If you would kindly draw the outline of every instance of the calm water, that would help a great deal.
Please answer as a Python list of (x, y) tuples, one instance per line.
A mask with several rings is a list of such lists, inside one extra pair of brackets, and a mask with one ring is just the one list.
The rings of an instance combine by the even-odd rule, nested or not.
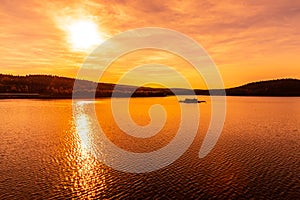
[[(95, 198), (102, 199), (175, 199), (204, 199), (208, 198), (229, 199), (239, 198), (250, 199), (298, 199), (300, 194), (300, 98), (254, 97), (227, 97), (227, 115), (223, 131), (213, 151), (204, 158), (199, 160), (198, 153), (210, 121), (211, 114), (209, 97), (201, 97), (207, 100), (207, 104), (198, 104), (201, 112), (198, 134), (188, 151), (183, 154), (177, 161), (166, 167), (153, 172), (138, 174), (120, 172), (104, 165), (90, 153), (86, 137), (95, 133), (94, 128), (90, 126), (89, 116), (79, 112), (73, 117), (71, 100), (0, 100), (0, 199), (60, 199), (64, 198), (89, 199)], [(95, 104), (86, 101), (78, 102), (85, 109), (95, 106), (99, 122), (107, 137), (116, 145), (126, 150), (136, 152), (150, 152), (166, 145), (172, 140), (178, 128), (180, 121), (180, 112), (177, 101), (173, 96), (164, 98), (135, 98), (130, 100), (130, 112), (133, 120), (140, 125), (146, 125), (151, 121), (147, 111), (151, 105), (159, 103), (164, 105), (168, 117), (165, 125), (159, 133), (151, 138), (139, 139), (127, 135), (116, 126), (111, 112), (109, 99), (99, 99)], [(119, 99), (120, 103), (126, 99)], [(192, 107), (196, 105), (183, 105)], [(138, 131), (134, 128), (132, 132)]]

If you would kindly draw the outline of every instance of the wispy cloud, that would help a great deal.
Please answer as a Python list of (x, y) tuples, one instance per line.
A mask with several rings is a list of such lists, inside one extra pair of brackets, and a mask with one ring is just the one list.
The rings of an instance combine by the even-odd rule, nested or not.
[[(222, 75), (226, 86), (231, 86), (254, 80), (292, 76), (300, 79), (299, 67), (300, 63), (298, 56), (300, 52), (300, 2), (296, 0), (289, 0), (285, 1), (277, 0), (233, 1), (234, 0), (216, 1), (209, 0), (205, 1), (192, 0), (188, 1), (164, 1), (160, 0), (146, 1), (124, 0), (80, 0), (43, 2), (38, 0), (25, 0), (21, 1), (3, 0), (0, 5), (0, 57), (0, 72), (17, 74), (40, 73), (46, 73), (70, 76), (75, 76), (78, 68), (84, 60), (87, 53), (81, 52), (75, 52), (71, 50), (67, 40), (68, 35), (62, 28), (67, 21), (62, 19), (72, 19), (91, 18), (98, 24), (99, 28), (107, 38), (119, 33), (131, 29), (145, 27), (160, 27), (173, 29), (189, 36), (197, 41), (206, 49), (218, 66)], [(120, 73), (126, 70), (126, 65), (132, 66), (140, 64), (146, 60), (124, 59), (115, 71)], [(158, 54), (148, 57), (148, 61), (162, 62), (171, 65), (177, 61)], [(189, 71), (187, 67), (175, 65), (177, 69), (185, 72), (188, 76), (192, 76), (193, 71)], [(116, 79), (107, 77), (107, 81)], [(113, 72), (109, 72), (110, 76), (114, 77)], [(152, 73), (160, 74), (154, 70)], [(165, 62), (168, 58), (170, 62)]]

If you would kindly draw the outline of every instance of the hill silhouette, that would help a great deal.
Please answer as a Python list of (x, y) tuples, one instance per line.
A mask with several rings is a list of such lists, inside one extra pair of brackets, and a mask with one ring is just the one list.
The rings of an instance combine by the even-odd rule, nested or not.
[[(47, 75), (35, 75), (17, 76), (0, 74), (0, 98), (72, 98), (73, 90), (75, 79), (71, 78), (62, 77)], [(78, 93), (77, 97), (82, 97), (82, 98), (94, 96), (97, 97), (111, 97), (113, 91), (116, 85), (107, 83), (99, 83), (83, 80), (76, 80), (80, 82), (80, 88), (76, 92)], [(141, 87), (122, 85), (118, 85), (118, 89), (114, 91), (114, 96), (120, 97), (137, 96), (145, 97), (152, 96), (164, 96), (171, 95), (170, 89), (155, 89), (147, 87)], [(97, 88), (95, 94), (90, 88)], [(136, 91), (131, 95), (131, 91)]]
[[(72, 98), (73, 90), (75, 79), (48, 75), (37, 75), (17, 76), (0, 74), (0, 98)], [(216, 89), (211, 91), (198, 89), (193, 90), (176, 88), (172, 89), (160, 88), (140, 87), (125, 85), (118, 85), (117, 89), (115, 89), (116, 85), (108, 83), (99, 83), (83, 80), (78, 80), (80, 83), (80, 87), (77, 91), (77, 96), (82, 98), (94, 96), (97, 97), (111, 97), (114, 89), (114, 95), (118, 97), (128, 97), (132, 96), (137, 97), (144, 97), (165, 96), (174, 95), (173, 90), (176, 94), (183, 95), (195, 94), (198, 95), (207, 95), (211, 94), (216, 95), (221, 95), (223, 90)], [(231, 96), (300, 96), (300, 80), (296, 79), (280, 79), (276, 80), (272, 80), (249, 83), (238, 87), (226, 89), (226, 95)], [(95, 94), (91, 91), (91, 87), (97, 88)], [(136, 91), (132, 94), (131, 96), (131, 91)]]
[[(288, 78), (289, 79), (283, 79), (271, 80), (255, 82), (250, 83), (240, 86), (232, 88), (225, 89), (226, 95), (229, 96), (300, 96), (300, 80), (296, 79), (292, 79)], [(210, 94), (208, 90), (202, 90), (196, 89), (195, 92), (198, 95), (208, 95)], [(221, 90), (211, 90), (211, 93), (215, 95), (221, 95), (223, 91)]]
[(281, 79), (277, 80), (272, 80), (249, 83), (235, 88), (226, 89), (226, 94), (229, 96), (282, 96), (300, 96), (300, 80), (296, 79)]

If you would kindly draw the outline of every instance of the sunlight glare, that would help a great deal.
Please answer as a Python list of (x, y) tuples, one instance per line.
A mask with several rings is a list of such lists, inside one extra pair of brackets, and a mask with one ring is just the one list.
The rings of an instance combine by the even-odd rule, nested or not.
[(76, 21), (67, 26), (68, 35), (69, 39), (69, 43), (71, 44), (73, 50), (82, 50), (84, 51), (89, 50), (97, 45), (101, 44), (104, 40), (99, 32), (97, 24), (92, 21), (82, 20), (78, 21)]

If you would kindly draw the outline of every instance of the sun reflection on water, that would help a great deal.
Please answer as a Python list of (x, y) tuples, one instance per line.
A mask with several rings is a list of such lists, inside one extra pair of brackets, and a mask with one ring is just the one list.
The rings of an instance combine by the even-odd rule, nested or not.
[(89, 145), (89, 137), (88, 135), (90, 131), (90, 122), (87, 115), (85, 114), (80, 114), (82, 115), (78, 115), (75, 122), (76, 124), (76, 131), (79, 137), (82, 148), (81, 147), (82, 151), (86, 151), (89, 150), (90, 146)]
[(105, 178), (106, 174), (106, 170), (97, 161), (91, 153), (91, 147), (90, 142), (91, 138), (91, 134), (94, 134), (91, 121), (88, 115), (84, 112), (87, 107), (92, 105), (90, 102), (81, 101), (77, 102), (79, 106), (77, 107), (79, 108), (75, 113), (73, 120), (74, 130), (74, 137), (76, 141), (74, 148), (75, 154), (76, 170), (73, 171), (72, 177), (74, 178), (73, 183), (73, 191), (79, 196), (84, 196), (89, 199), (96, 196), (96, 188), (99, 193), (99, 190), (105, 190), (106, 186), (106, 180)]

